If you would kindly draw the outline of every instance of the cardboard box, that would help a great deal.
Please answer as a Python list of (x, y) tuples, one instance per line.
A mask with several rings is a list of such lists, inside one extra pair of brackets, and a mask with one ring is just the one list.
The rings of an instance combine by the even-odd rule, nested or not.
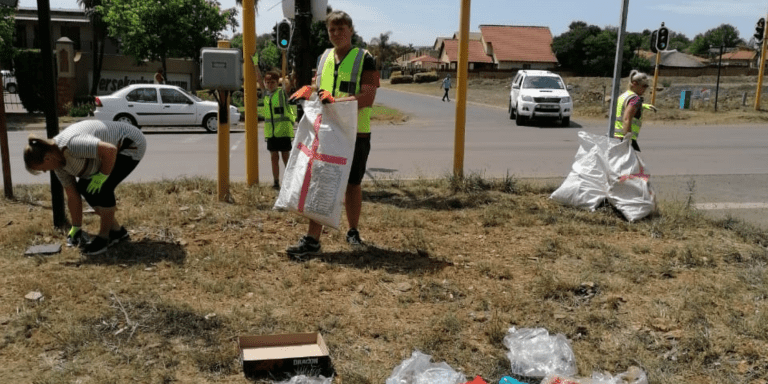
[(255, 378), (268, 377), (280, 379), (299, 375), (316, 376), (321, 375), (328, 377), (333, 376), (333, 369), (328, 349), (320, 333), (296, 333), (292, 334), (256, 336), (240, 336), (239, 345), (244, 375), (249, 378)]

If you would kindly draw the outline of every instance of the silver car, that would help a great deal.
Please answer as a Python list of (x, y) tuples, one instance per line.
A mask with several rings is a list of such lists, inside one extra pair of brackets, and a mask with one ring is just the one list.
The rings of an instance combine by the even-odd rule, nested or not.
[[(210, 132), (216, 132), (218, 128), (218, 121), (217, 117), (218, 103), (211, 101), (205, 101), (177, 86), (157, 84), (132, 84), (109, 95), (96, 97), (94, 115), (96, 119), (106, 121), (122, 121), (138, 127), (147, 126), (201, 126)], [(235, 106), (229, 105), (229, 124), (233, 125), (240, 121), (240, 114)]]

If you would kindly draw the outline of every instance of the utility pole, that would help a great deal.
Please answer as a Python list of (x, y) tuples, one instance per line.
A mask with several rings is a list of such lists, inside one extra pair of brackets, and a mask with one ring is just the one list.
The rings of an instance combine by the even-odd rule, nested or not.
[[(760, 65), (759, 67), (758, 84), (756, 94), (755, 106), (754, 109), (756, 110), (760, 110), (760, 100), (762, 91), (762, 87), (764, 74), (764, 70), (766, 59), (766, 49), (768, 45), (768, 39), (767, 41), (768, 33), (768, 28), (763, 28), (763, 33), (761, 55)], [(768, 16), (767, 18), (764, 20), (768, 20)]]
[(310, 0), (295, 0), (295, 21), (294, 42), (295, 66), (297, 77), (297, 87), (301, 87), (306, 85), (310, 85), (313, 76), (312, 71), (314, 64), (309, 51), (310, 45), (312, 17)]
[(243, 55), (245, 59), (243, 64), (244, 84), (245, 124), (245, 144), (246, 178), (247, 184), (250, 186), (258, 183), (259, 177), (259, 172), (258, 149), (259, 144), (258, 135), (258, 97), (257, 90), (258, 86), (256, 78), (256, 65), (253, 61), (252, 58), (256, 52), (256, 40), (255, 9), (254, 0), (243, 0)]
[(463, 178), (464, 155), (465, 144), (466, 106), (467, 102), (466, 97), (467, 92), (469, 31), (471, 2), (470, 0), (461, 0), (459, 40), (459, 52), (457, 72), (457, 88), (455, 122), (454, 161), (454, 177), (458, 179)]
[[(42, 88), (45, 96), (43, 99), (43, 108), (46, 119), (46, 132), (48, 138), (52, 138), (59, 133), (57, 110), (57, 93), (55, 83), (51, 30), (50, 23), (50, 9), (49, 0), (37, 0), (38, 8), (38, 21), (39, 25), (41, 57), (43, 65), (43, 72), (42, 76), (43, 84)], [(53, 220), (55, 227), (64, 228), (67, 223), (65, 215), (64, 204), (63, 188), (54, 172), (50, 172), (52, 202)]]
[(614, 73), (609, 122), (608, 137), (613, 137), (615, 126), (617, 106), (616, 102), (619, 96), (620, 90), (621, 73), (623, 56), (623, 50), (625, 35), (629, 2), (629, 0), (623, 0), (623, 4), (621, 10), (621, 18), (620, 27), (618, 32), (617, 47), (616, 51)]
[(720, 53), (718, 65), (718, 69), (716, 87), (716, 92), (714, 106), (714, 110), (716, 113), (717, 109), (719, 91), (720, 75), (722, 64), (722, 58), (724, 51), (725, 40), (725, 36), (724, 35), (723, 40), (723, 41), (720, 46)]

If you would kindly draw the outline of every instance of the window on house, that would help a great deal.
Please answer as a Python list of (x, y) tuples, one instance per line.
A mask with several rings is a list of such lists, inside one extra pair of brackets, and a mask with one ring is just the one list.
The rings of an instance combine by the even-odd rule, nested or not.
[(532, 69), (531, 64), (523, 64), (523, 69), (531, 69), (531, 67)]
[(66, 37), (73, 41), (74, 45), (74, 50), (78, 51), (81, 50), (80, 27), (76, 26), (61, 26), (61, 36)]
[(18, 48), (28, 48), (27, 45), (27, 36), (26, 32), (27, 30), (25, 25), (18, 25), (16, 26), (14, 46)]

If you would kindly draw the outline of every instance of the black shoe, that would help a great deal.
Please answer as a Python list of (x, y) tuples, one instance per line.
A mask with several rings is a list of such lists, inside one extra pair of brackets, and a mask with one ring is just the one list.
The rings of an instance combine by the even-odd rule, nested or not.
[(89, 241), (88, 235), (82, 230), (78, 230), (73, 236), (68, 235), (66, 241), (66, 245), (69, 247), (77, 247), (84, 248)]
[(278, 181), (275, 181), (272, 188), (276, 190), (280, 190), (280, 185)]
[(88, 243), (82, 251), (83, 254), (90, 256), (98, 255), (106, 252), (108, 248), (109, 244), (109, 239), (97, 236), (92, 241)]
[(300, 239), (297, 244), (291, 246), (286, 249), (286, 253), (291, 256), (296, 256), (313, 255), (319, 253), (321, 247), (319, 241), (308, 235), (306, 235)]
[(130, 236), (129, 235), (128, 231), (123, 227), (120, 228), (120, 229), (116, 231), (110, 230), (109, 233), (109, 246), (119, 243), (119, 242), (124, 240), (128, 240)]
[(346, 235), (346, 239), (347, 243), (353, 246), (362, 246), (363, 244), (358, 230), (354, 228), (353, 228), (348, 231)]

